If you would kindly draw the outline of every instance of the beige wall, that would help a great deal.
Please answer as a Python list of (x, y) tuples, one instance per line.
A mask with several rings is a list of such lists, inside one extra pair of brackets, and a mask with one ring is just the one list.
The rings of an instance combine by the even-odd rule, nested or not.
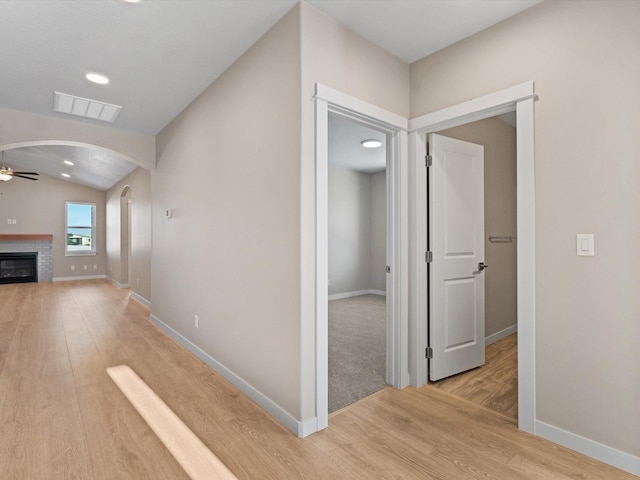
[(330, 164), (329, 169), (328, 241), (329, 255), (329, 295), (368, 290), (385, 290), (385, 263), (386, 259), (385, 242), (386, 229), (385, 216), (386, 209), (385, 194), (385, 172), (369, 174)]
[[(128, 282), (132, 290), (143, 298), (150, 301), (151, 297), (151, 173), (143, 168), (138, 168), (106, 192), (106, 205), (107, 227), (106, 243), (107, 253), (107, 276), (121, 284)], [(127, 272), (123, 271), (127, 263), (122, 261), (127, 253), (121, 249), (121, 237), (124, 232), (126, 238), (126, 225), (121, 225), (121, 196), (125, 187), (130, 187), (131, 211), (131, 255), (128, 259), (131, 271), (131, 278), (127, 280)]]
[(330, 295), (371, 289), (370, 274), (371, 241), (370, 231), (371, 221), (371, 190), (370, 175), (335, 165), (329, 165), (329, 186), (328, 227), (329, 263), (328, 270), (330, 283), (328, 291)]
[[(105, 275), (106, 269), (105, 232), (106, 228), (105, 213), (105, 192), (47, 176), (42, 174), (37, 182), (16, 178), (8, 182), (0, 182), (0, 234), (14, 233), (27, 234), (36, 233), (53, 234), (54, 278), (60, 278)], [(65, 256), (65, 201), (96, 203), (96, 242), (97, 254), (93, 256)], [(17, 224), (7, 225), (7, 218), (16, 219)], [(87, 270), (83, 269), (86, 264)], [(75, 269), (71, 270), (72, 265)]]
[(338, 90), (403, 116), (409, 116), (409, 65), (351, 31), (307, 3), (303, 1), (300, 5), (301, 24), (302, 89), (301, 94), (302, 116), (300, 125), (301, 131), (301, 159), (300, 184), (301, 266), (300, 277), (301, 297), (302, 401), (302, 418), (307, 419), (315, 414), (315, 205), (315, 147), (314, 143), (315, 127), (313, 95), (316, 82)]
[[(532, 79), (540, 99), (535, 105), (536, 206), (536, 352), (537, 418), (544, 422), (634, 455), (640, 455), (640, 422), (638, 368), (638, 339), (640, 335), (640, 300), (637, 269), (640, 264), (640, 218), (638, 214), (640, 159), (640, 62), (636, 61), (640, 35), (640, 3), (635, 1), (546, 1), (526, 12), (411, 65), (412, 117)], [(595, 233), (595, 257), (576, 257), (576, 233)]]
[(386, 267), (387, 263), (386, 252), (386, 237), (387, 233), (386, 214), (387, 205), (386, 202), (386, 172), (382, 171), (374, 174), (370, 174), (371, 192), (371, 247), (370, 258), (371, 280), (371, 288), (380, 291), (386, 291)]
[[(298, 7), (295, 7), (157, 136), (158, 165), (152, 175), (153, 217), (152, 289), (151, 294), (153, 314), (269, 398), (295, 418), (300, 418), (300, 213), (299, 209), (300, 187), (300, 44)], [(172, 208), (173, 218), (166, 220), (162, 211)], [(199, 315), (199, 329), (194, 326), (194, 314)]]
[(510, 243), (495, 243), (488, 240), (489, 235), (500, 236), (516, 234), (516, 129), (498, 118), (491, 118), (440, 132), (441, 135), (482, 145), (484, 146), (485, 238), (485, 262), (489, 267), (485, 272), (485, 338), (517, 324), (517, 241)]
[[(153, 314), (212, 356), (298, 420), (305, 421), (315, 415), (315, 326), (314, 305), (315, 209), (313, 92), (317, 81), (403, 115), (409, 113), (409, 66), (303, 2), (298, 5), (157, 136), (157, 169), (152, 175), (153, 216), (152, 293)], [(173, 219), (165, 220), (161, 213), (167, 208), (173, 209)], [(195, 329), (193, 315), (198, 314), (200, 327)]]

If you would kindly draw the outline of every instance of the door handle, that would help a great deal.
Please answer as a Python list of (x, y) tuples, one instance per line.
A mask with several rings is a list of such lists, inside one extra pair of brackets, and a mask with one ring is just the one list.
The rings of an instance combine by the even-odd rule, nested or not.
[(478, 262), (478, 271), (480, 272), (487, 268), (488, 268), (488, 264), (487, 266), (484, 262), (480, 262), (479, 264)]

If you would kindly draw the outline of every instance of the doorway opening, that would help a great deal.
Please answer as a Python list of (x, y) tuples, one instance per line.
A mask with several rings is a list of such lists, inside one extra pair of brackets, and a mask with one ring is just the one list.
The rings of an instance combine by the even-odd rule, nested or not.
[(385, 375), (386, 383), (397, 388), (403, 388), (409, 384), (408, 358), (406, 354), (408, 350), (408, 222), (406, 197), (403, 192), (407, 191), (408, 182), (407, 169), (407, 119), (321, 84), (316, 84), (315, 107), (316, 159), (315, 174), (316, 212), (315, 314), (316, 320), (316, 381), (315, 385), (316, 417), (309, 428), (318, 431), (328, 427), (328, 283), (329, 279), (328, 218), (329, 113), (344, 117), (385, 134), (387, 143), (386, 198), (387, 205), (386, 270), (386, 358)]
[(329, 414), (386, 387), (386, 353), (387, 309), (386, 295), (387, 235), (387, 135), (383, 132), (335, 113), (329, 113), (328, 183), (328, 321), (329, 355), (328, 371), (329, 379)]
[[(413, 206), (410, 223), (417, 227), (411, 237), (416, 238), (411, 250), (412, 259), (423, 258), (428, 247), (426, 231), (427, 214), (426, 201), (426, 175), (422, 175), (418, 169), (425, 166), (426, 138), (428, 134), (483, 119), (515, 111), (517, 127), (516, 147), (517, 151), (517, 307), (518, 407), (518, 428), (534, 434), (536, 429), (535, 322), (535, 207), (534, 104), (536, 97), (533, 80), (433, 112), (410, 120), (409, 148), (412, 161), (410, 165)], [(419, 266), (414, 270), (412, 277), (416, 281), (410, 286), (412, 314), (409, 325), (411, 342), (410, 351), (411, 383), (418, 388), (428, 382), (430, 338), (427, 333), (428, 302), (426, 293), (429, 288), (427, 268)]]
[[(466, 142), (483, 147), (483, 221), (479, 228), (483, 233), (479, 239), (480, 260), (485, 267), (474, 272), (469, 276), (482, 282), (479, 288), (483, 305), (477, 305), (484, 324), (477, 333), (477, 338), (472, 339), (482, 351), (482, 357), (458, 373), (436, 380), (431, 376), (431, 386), (477, 404), (513, 419), (518, 419), (517, 348), (517, 204), (516, 168), (517, 160), (515, 111), (510, 113), (469, 123), (442, 131), (437, 134), (456, 141)], [(475, 333), (468, 331), (470, 339)]]

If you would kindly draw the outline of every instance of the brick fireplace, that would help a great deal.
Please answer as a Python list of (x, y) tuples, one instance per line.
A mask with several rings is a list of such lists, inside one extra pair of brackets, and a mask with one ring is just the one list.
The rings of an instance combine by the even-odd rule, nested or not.
[(53, 235), (49, 234), (0, 234), (0, 253), (37, 253), (37, 280), (40, 282), (49, 282), (53, 280), (53, 251), (52, 247)]

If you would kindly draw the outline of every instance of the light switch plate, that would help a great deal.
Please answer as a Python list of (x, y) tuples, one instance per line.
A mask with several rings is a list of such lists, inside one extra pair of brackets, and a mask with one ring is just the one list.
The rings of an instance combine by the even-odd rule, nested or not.
[(577, 234), (576, 252), (578, 256), (594, 256), (594, 234)]

